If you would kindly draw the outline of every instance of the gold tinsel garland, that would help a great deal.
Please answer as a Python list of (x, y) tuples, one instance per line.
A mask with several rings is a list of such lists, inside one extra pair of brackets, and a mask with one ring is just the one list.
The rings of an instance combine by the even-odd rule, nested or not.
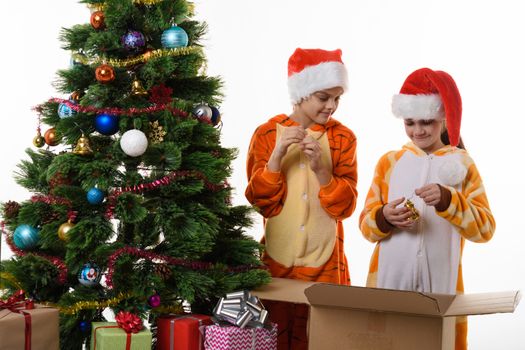
[(81, 54), (73, 53), (73, 59), (85, 65), (90, 65), (107, 64), (113, 67), (126, 67), (133, 66), (145, 62), (150, 59), (171, 56), (180, 56), (187, 55), (198, 52), (202, 50), (200, 47), (181, 47), (183, 48), (165, 49), (159, 49), (147, 52), (138, 56), (126, 59), (117, 59), (97, 58), (91, 59)]
[[(166, 0), (132, 0), (132, 3), (137, 4), (142, 4), (148, 6), (155, 5)], [(87, 4), (87, 7), (92, 10), (101, 11), (105, 10), (106, 4), (102, 2), (101, 3), (91, 4)], [(194, 15), (195, 5), (193, 2), (188, 2), (188, 12), (189, 17)]]
[[(117, 305), (123, 300), (132, 297), (132, 294), (128, 293), (120, 293), (119, 295), (113, 298), (101, 301), (80, 301), (70, 306), (66, 307), (51, 303), (42, 303), (42, 304), (59, 309), (60, 313), (69, 315), (73, 315), (83, 310), (104, 309), (108, 307), (112, 307)], [(156, 313), (182, 313), (184, 308), (180, 305), (173, 305), (171, 306), (164, 306), (158, 307), (152, 310)]]
[(5, 283), (4, 281), (5, 281), (9, 282), (9, 286), (13, 287), (20, 290), (23, 289), (20, 284), (12, 274), (5, 272), (0, 272), (0, 289), (5, 289), (8, 287)]

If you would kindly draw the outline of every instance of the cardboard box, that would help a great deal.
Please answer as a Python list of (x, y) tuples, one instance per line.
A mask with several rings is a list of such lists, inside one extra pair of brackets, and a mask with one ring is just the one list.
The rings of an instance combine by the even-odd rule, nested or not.
[[(59, 314), (58, 309), (54, 308), (45, 307), (41, 305), (35, 304), (35, 308), (28, 310), (21, 310), (31, 315), (31, 350), (59, 350)], [(25, 327), (25, 315), (5, 309), (0, 309), (0, 349), (24, 349), (26, 328)]]
[(310, 305), (309, 328), (309, 349), (346, 349), (405, 350), (412, 349), (443, 350), (454, 349), (455, 327), (455, 316), (477, 315), (514, 312), (520, 297), (519, 291), (456, 295), (448, 295), (359, 287), (351, 287), (325, 283), (307, 282), (288, 279), (274, 278), (271, 283), (251, 292), (263, 300), (273, 300)]

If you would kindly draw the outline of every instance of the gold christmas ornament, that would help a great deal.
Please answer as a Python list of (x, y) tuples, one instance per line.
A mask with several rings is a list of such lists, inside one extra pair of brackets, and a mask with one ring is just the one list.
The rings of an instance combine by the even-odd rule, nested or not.
[(64, 223), (59, 227), (58, 232), (58, 236), (61, 240), (66, 241), (70, 240), (69, 239), (68, 232), (76, 225), (69, 220), (65, 223)]
[(159, 125), (158, 119), (157, 121), (151, 122), (150, 123), (150, 127), (151, 129), (149, 135), (148, 135), (150, 140), (153, 144), (157, 144), (162, 142), (164, 141), (164, 137), (167, 133), (164, 129), (163, 131), (163, 126)]
[(90, 146), (89, 140), (83, 133), (82, 135), (78, 140), (76, 146), (73, 151), (74, 154), (81, 155), (89, 155), (93, 154), (93, 152)]
[(33, 145), (38, 148), (40, 148), (45, 144), (45, 140), (44, 138), (39, 131), (38, 131), (36, 136), (33, 139)]
[(404, 206), (411, 211), (411, 213), (410, 220), (415, 221), (419, 219), (419, 213), (417, 209), (415, 207), (413, 203), (413, 202), (408, 199), (407, 199)]
[(144, 88), (142, 85), (141, 81), (135, 78), (132, 83), (131, 90), (131, 94), (134, 96), (147, 96), (148, 94), (148, 93)]
[(81, 98), (83, 97), (84, 93), (84, 92), (79, 91), (76, 91), (72, 92), (69, 98), (70, 101), (76, 104), (78, 104), (79, 103)]

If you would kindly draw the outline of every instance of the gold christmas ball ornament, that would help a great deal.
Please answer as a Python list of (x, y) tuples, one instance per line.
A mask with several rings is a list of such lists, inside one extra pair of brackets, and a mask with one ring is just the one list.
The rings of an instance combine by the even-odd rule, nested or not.
[(92, 13), (90, 18), (90, 22), (93, 28), (97, 30), (103, 29), (105, 26), (105, 17), (103, 12), (101, 11), (96, 11)]
[(59, 227), (58, 232), (58, 236), (61, 240), (66, 241), (70, 240), (69, 239), (69, 231), (76, 225), (72, 223), (72, 222), (68, 220), (66, 223), (64, 223)]
[(41, 132), (37, 132), (37, 134), (33, 139), (33, 144), (35, 147), (40, 148), (45, 145), (45, 140), (43, 136), (39, 133)]
[(44, 137), (45, 143), (50, 146), (54, 146), (58, 145), (60, 141), (60, 137), (59, 136), (56, 132), (55, 128), (50, 128), (45, 132)]
[(404, 205), (405, 207), (411, 211), (411, 213), (410, 220), (415, 221), (419, 219), (419, 214), (418, 210), (415, 207), (412, 201), (411, 201), (407, 199)]
[(96, 80), (102, 83), (108, 83), (114, 80), (115, 78), (115, 74), (114, 70), (111, 66), (106, 64), (103, 64), (98, 67), (97, 67), (95, 71)]
[(85, 155), (89, 155), (93, 154), (93, 152), (90, 146), (90, 143), (88, 138), (84, 135), (82, 135), (78, 140), (76, 145), (73, 151), (74, 154), (85, 156)]

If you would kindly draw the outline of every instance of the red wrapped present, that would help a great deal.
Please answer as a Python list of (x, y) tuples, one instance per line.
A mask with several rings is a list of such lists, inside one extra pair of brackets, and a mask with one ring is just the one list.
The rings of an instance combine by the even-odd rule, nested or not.
[(45, 307), (41, 305), (35, 304), (31, 301), (25, 299), (23, 291), (20, 291), (6, 301), (0, 300), (0, 349), (51, 350), (57, 350), (59, 347), (59, 320), (58, 309)]
[(213, 323), (210, 316), (195, 314), (189, 314), (187, 315), (170, 315), (162, 316), (157, 319), (157, 350), (200, 350), (204, 348), (204, 339), (203, 332), (200, 328), (203, 326), (210, 325)]

